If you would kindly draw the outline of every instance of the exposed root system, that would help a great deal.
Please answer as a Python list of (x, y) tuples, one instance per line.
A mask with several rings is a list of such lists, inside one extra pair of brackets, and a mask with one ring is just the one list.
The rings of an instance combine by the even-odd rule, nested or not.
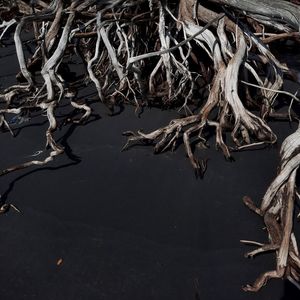
[[(272, 43), (283, 44), (288, 40), (299, 44), (300, 10), (298, 1), (262, 0), (211, 0), (207, 1), (187, 0), (102, 0), (72, 1), (52, 0), (37, 1), (5, 0), (0, 3), (0, 42), (12, 32), (20, 71), (17, 77), (20, 83), (6, 88), (0, 93), (0, 126), (14, 134), (10, 118), (12, 114), (19, 120), (36, 112), (45, 113), (49, 123), (46, 133), (46, 147), (48, 154), (44, 160), (32, 160), (0, 171), (0, 176), (35, 165), (45, 165), (65, 151), (55, 138), (57, 126), (56, 110), (66, 101), (75, 110), (82, 112), (82, 117), (70, 120), (75, 123), (84, 123), (91, 115), (89, 104), (76, 96), (79, 90), (89, 84), (94, 87), (100, 101), (112, 110), (117, 105), (126, 103), (135, 105), (137, 109), (146, 106), (156, 106), (164, 108), (176, 108), (184, 115), (165, 126), (148, 133), (127, 131), (123, 134), (129, 137), (124, 150), (137, 143), (148, 143), (153, 145), (156, 153), (174, 149), (182, 140), (187, 155), (196, 175), (202, 177), (206, 169), (206, 161), (198, 159), (191, 145), (195, 140), (204, 147), (208, 142), (208, 133), (215, 132), (215, 145), (230, 160), (234, 151), (276, 143), (277, 137), (267, 123), (272, 118), (296, 120), (298, 115), (292, 109), (293, 102), (299, 102), (298, 97), (282, 90), (284, 77), (295, 78), (295, 72), (278, 60), (272, 50)], [(261, 275), (253, 285), (243, 288), (248, 291), (258, 291), (269, 278), (286, 277), (298, 287), (300, 282), (300, 259), (295, 236), (293, 232), (293, 217), (298, 196), (295, 182), (300, 160), (300, 130), (293, 134), (287, 138), (281, 147), (281, 162), (277, 176), (268, 189), (260, 206), (256, 207), (248, 196), (244, 200), (245, 204), (263, 218), (268, 232), (269, 244), (260, 244), (259, 248), (246, 255), (251, 256), (267, 251), (276, 251), (277, 269)], [(73, 57), (80, 60), (85, 70), (84, 77), (72, 79), (61, 71)], [(289, 108), (284, 112), (275, 110), (280, 93), (290, 100)], [(30, 58), (25, 50), (23, 32), (32, 30), (31, 40), (27, 42), (34, 51)], [(255, 242), (243, 241), (249, 243), (259, 244)]]

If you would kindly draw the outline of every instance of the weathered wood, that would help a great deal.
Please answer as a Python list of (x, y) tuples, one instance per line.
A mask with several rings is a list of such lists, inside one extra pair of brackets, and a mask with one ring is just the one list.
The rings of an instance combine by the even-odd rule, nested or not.
[(228, 5), (239, 10), (244, 11), (248, 13), (260, 16), (262, 18), (268, 18), (275, 21), (279, 22), (284, 22), (291, 26), (294, 29), (300, 31), (300, 10), (299, 6), (290, 2), (282, 0), (208, 0), (211, 2)]
[[(82, 123), (88, 119), (92, 111), (85, 99), (76, 98), (80, 89), (91, 83), (95, 86), (99, 99), (112, 110), (116, 103), (130, 103), (139, 108), (148, 104), (163, 107), (177, 107), (183, 115), (173, 120), (167, 125), (148, 133), (141, 131), (123, 133), (129, 138), (123, 150), (137, 143), (152, 143), (155, 153), (176, 149), (177, 144), (182, 142), (189, 160), (197, 176), (203, 177), (207, 166), (207, 159), (198, 159), (192, 144), (196, 141), (200, 149), (207, 146), (207, 137), (214, 130), (216, 137), (216, 147), (221, 150), (227, 159), (231, 159), (234, 151), (276, 143), (277, 137), (268, 124), (269, 118), (299, 119), (297, 112), (292, 110), (294, 101), (300, 102), (298, 96), (281, 90), (284, 76), (292, 74), (292, 70), (277, 59), (268, 43), (292, 39), (297, 43), (299, 35), (300, 11), (297, 1), (263, 0), (210, 0), (206, 1), (186, 0), (155, 1), (103, 0), (73, 1), (51, 0), (3, 0), (0, 4), (0, 41), (13, 27), (16, 52), (22, 77), (28, 83), (7, 87), (1, 94), (0, 126), (14, 134), (13, 121), (8, 119), (12, 113), (18, 120), (33, 112), (46, 113), (49, 125), (45, 133), (47, 145), (50, 149), (45, 159), (36, 159), (2, 170), (0, 176), (32, 166), (41, 166), (50, 162), (65, 150), (55, 139), (55, 130), (69, 122)], [(299, 195), (296, 191), (296, 174), (300, 164), (300, 136), (299, 129), (283, 142), (280, 153), (281, 160), (276, 177), (267, 189), (260, 206), (256, 207), (249, 197), (244, 197), (244, 203), (263, 218), (269, 238), (268, 244), (247, 241), (243, 241), (260, 247), (246, 254), (249, 258), (269, 250), (276, 252), (276, 268), (260, 275), (253, 285), (244, 286), (246, 291), (257, 291), (271, 278), (286, 278), (299, 287), (300, 279), (300, 258), (295, 235), (293, 231), (293, 216), (296, 209), (295, 200)], [(78, 119), (68, 115), (58, 126), (55, 112), (64, 97), (72, 109), (83, 114)], [(69, 75), (68, 64), (75, 55), (85, 66), (85, 76), (73, 78)], [(22, 39), (24, 29), (34, 29), (34, 40), (25, 42), (35, 49), (33, 56), (25, 55)], [(277, 96), (283, 94), (292, 100), (284, 112), (277, 110), (276, 101), (281, 101)], [(6, 213), (11, 205), (3, 204), (0, 208), (0, 213)], [(42, 75), (43, 84), (35, 84), (41, 80), (38, 74)]]

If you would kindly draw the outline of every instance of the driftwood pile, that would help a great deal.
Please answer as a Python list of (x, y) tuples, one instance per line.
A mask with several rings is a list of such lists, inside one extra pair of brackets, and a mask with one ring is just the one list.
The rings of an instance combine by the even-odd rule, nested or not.
[[(77, 98), (77, 92), (87, 84), (93, 84), (100, 100), (112, 110), (116, 106), (123, 103), (133, 104), (139, 109), (145, 106), (172, 107), (180, 110), (182, 117), (172, 120), (169, 124), (150, 133), (139, 132), (124, 132), (129, 137), (124, 149), (136, 143), (148, 143), (153, 145), (155, 153), (174, 149), (182, 140), (186, 151), (197, 176), (203, 176), (207, 163), (196, 158), (191, 145), (196, 140), (202, 147), (206, 147), (208, 135), (213, 129), (217, 146), (228, 160), (234, 151), (276, 143), (277, 136), (268, 125), (269, 120), (278, 118), (293, 121), (298, 120), (292, 105), (300, 101), (298, 97), (282, 90), (284, 78), (296, 79), (296, 74), (275, 56), (273, 44), (284, 48), (287, 41), (291, 44), (299, 44), (300, 10), (298, 1), (264, 0), (209, 0), (205, 1), (189, 0), (89, 0), (85, 1), (39, 0), (3, 0), (0, 4), (0, 39), (13, 34), (20, 73), (16, 75), (20, 83), (7, 88), (0, 93), (0, 127), (13, 133), (8, 120), (12, 113), (19, 117), (29, 116), (33, 111), (47, 114), (49, 126), (46, 132), (46, 142), (49, 155), (43, 160), (33, 160), (1, 171), (0, 176), (30, 166), (47, 164), (65, 150), (55, 141), (55, 132), (57, 128), (56, 111), (64, 99), (76, 110), (82, 112), (81, 117), (70, 121), (81, 123), (89, 118), (91, 109), (86, 102)], [(268, 188), (260, 206), (256, 207), (249, 197), (244, 198), (245, 204), (263, 218), (268, 234), (269, 243), (265, 244), (249, 241), (242, 242), (258, 245), (258, 249), (246, 254), (252, 256), (267, 251), (276, 251), (276, 268), (263, 274), (253, 284), (243, 287), (247, 291), (257, 291), (271, 278), (286, 278), (299, 287), (300, 279), (300, 258), (296, 240), (293, 230), (294, 216), (299, 198), (296, 186), (296, 176), (300, 161), (300, 128), (283, 142), (280, 153), (281, 160), (277, 176)], [(60, 72), (62, 65), (67, 65), (70, 58), (75, 55), (80, 59), (85, 70), (85, 77), (72, 80)], [(30, 58), (24, 50), (22, 35), (29, 28), (33, 33), (31, 45), (36, 50)], [(279, 93), (291, 102), (285, 111), (277, 111), (280, 101)], [(9, 204), (5, 204), (0, 212), (5, 211)]]

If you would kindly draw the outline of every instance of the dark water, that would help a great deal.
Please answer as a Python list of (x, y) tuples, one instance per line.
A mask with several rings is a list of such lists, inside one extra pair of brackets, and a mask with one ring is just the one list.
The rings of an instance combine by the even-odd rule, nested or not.
[[(300, 293), (286, 281), (273, 280), (257, 294), (244, 293), (241, 288), (244, 284), (252, 282), (261, 272), (274, 268), (274, 257), (271, 253), (248, 261), (242, 256), (250, 248), (239, 243), (240, 239), (267, 241), (261, 220), (242, 205), (242, 197), (249, 194), (258, 202), (276, 173), (278, 158), (278, 146), (261, 151), (251, 151), (235, 154), (235, 163), (226, 162), (221, 153), (215, 151), (213, 146), (198, 155), (209, 158), (209, 167), (204, 180), (196, 180), (181, 146), (176, 152), (154, 155), (150, 147), (135, 147), (126, 152), (119, 152), (125, 140), (122, 136), (123, 130), (154, 129), (167, 123), (175, 116), (174, 112), (153, 109), (145, 111), (140, 118), (136, 117), (132, 108), (127, 107), (118, 116), (109, 117), (107, 111), (100, 103), (93, 103), (94, 115), (86, 126), (69, 125), (57, 132), (56, 137), (66, 148), (66, 153), (45, 167), (29, 169), (1, 178), (0, 191), (3, 197), (23, 211), (20, 215), (12, 211), (0, 217), (0, 281), (0, 299), (70, 299), (131, 300), (136, 299), (193, 300), (226, 299), (243, 300), (288, 300), (299, 299)], [(40, 116), (25, 124), (21, 124), (17, 138), (12, 138), (9, 133), (1, 133), (1, 169), (29, 159), (29, 155), (43, 149), (45, 141), (44, 134), (47, 123), (45, 117)], [(0, 49), (1, 84), (7, 85), (14, 81), (16, 62), (12, 48)], [(272, 126), (281, 140), (296, 128), (286, 123), (273, 123)], [(59, 258), (63, 262), (57, 266)]]

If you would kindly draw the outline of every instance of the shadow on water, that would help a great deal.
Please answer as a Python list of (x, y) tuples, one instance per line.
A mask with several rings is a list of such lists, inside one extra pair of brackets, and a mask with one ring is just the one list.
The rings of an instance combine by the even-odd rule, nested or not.
[[(64, 148), (64, 152), (65, 154), (71, 162), (66, 164), (61, 165), (56, 167), (48, 167), (50, 166), (40, 168), (38, 169), (32, 170), (16, 178), (9, 184), (8, 189), (2, 194), (1, 201), (2, 206), (6, 201), (9, 195), (17, 182), (30, 175), (34, 174), (38, 172), (49, 171), (59, 170), (60, 169), (65, 168), (79, 164), (81, 162), (81, 158), (75, 154), (73, 153), (72, 149), (68, 143), (68, 140), (79, 126), (82, 126), (79, 124), (71, 124), (69, 128), (68, 128), (66, 132), (58, 141)], [(94, 115), (94, 118), (85, 123), (85, 125), (92, 122), (96, 121), (100, 118), (98, 115)]]
[(125, 109), (125, 108), (124, 104), (121, 103), (117, 105), (118, 110), (116, 112), (115, 108), (111, 113), (110, 116), (117, 116), (121, 114)]
[(45, 124), (49, 122), (46, 120), (42, 122), (29, 124), (25, 125), (15, 128), (13, 128), (14, 137), (16, 137), (20, 134), (23, 129), (34, 127), (37, 127), (45, 125)]
[[(61, 169), (76, 165), (81, 162), (81, 158), (73, 153), (72, 149), (68, 143), (69, 138), (71, 137), (76, 129), (81, 126), (84, 126), (97, 121), (102, 118), (97, 114), (92, 114), (88, 120), (82, 124), (78, 124), (72, 123), (71, 124), (64, 135), (56, 141), (64, 147), (64, 153), (68, 158), (72, 162), (55, 167), (45, 167), (33, 170), (30, 171), (16, 178), (9, 184), (8, 188), (1, 196), (1, 205), (5, 204), (8, 197), (10, 193), (13, 189), (16, 183), (22, 179), (30, 175), (38, 172), (47, 171), (52, 171)], [(27, 127), (32, 127), (44, 125), (47, 121), (39, 123), (26, 125), (21, 127), (17, 128), (17, 135), (23, 129)], [(70, 114), (66, 115), (68, 118), (73, 119), (77, 114), (76, 110), (73, 110)], [(67, 125), (63, 123), (65, 122), (62, 122), (63, 127)]]
[(284, 294), (282, 298), (279, 300), (293, 300), (300, 299), (300, 290), (294, 285), (290, 282), (290, 281), (286, 280), (284, 282)]

